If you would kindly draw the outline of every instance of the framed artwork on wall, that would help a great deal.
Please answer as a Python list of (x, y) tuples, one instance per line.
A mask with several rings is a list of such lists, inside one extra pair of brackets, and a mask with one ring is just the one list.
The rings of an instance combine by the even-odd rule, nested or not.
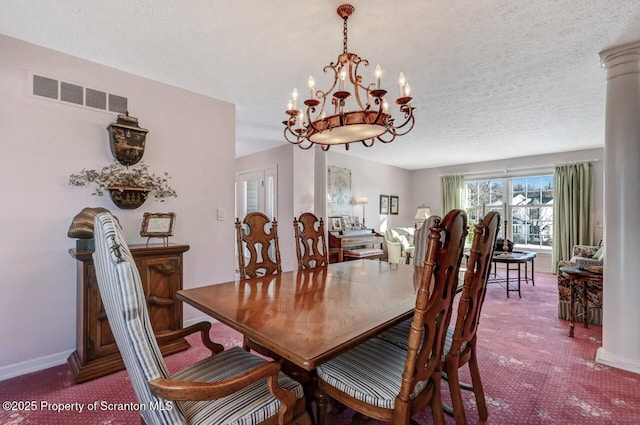
[(399, 203), (399, 197), (397, 196), (390, 196), (390, 214), (393, 215), (398, 215)]
[(327, 187), (328, 199), (331, 199), (327, 204), (327, 212), (329, 217), (338, 216), (351, 215), (353, 208), (351, 202), (351, 170), (345, 168), (341, 168), (329, 165), (327, 177), (328, 178)]
[(383, 215), (388, 215), (389, 213), (389, 196), (387, 195), (380, 195), (380, 214)]

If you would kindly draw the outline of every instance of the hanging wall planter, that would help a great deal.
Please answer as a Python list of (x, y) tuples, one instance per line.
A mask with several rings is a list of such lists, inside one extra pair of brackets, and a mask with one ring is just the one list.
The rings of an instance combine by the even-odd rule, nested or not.
[(119, 114), (116, 122), (110, 124), (107, 128), (110, 135), (110, 143), (111, 151), (117, 161), (126, 166), (134, 165), (142, 159), (144, 153), (145, 147), (146, 136), (149, 130), (139, 127), (137, 118), (129, 116), (128, 111), (125, 115)]
[(113, 186), (111, 187), (107, 187), (111, 199), (116, 206), (121, 209), (135, 209), (141, 206), (146, 200), (150, 191), (140, 187), (121, 187)]
[(166, 172), (160, 175), (150, 173), (147, 165), (142, 163), (135, 167), (126, 168), (115, 162), (98, 170), (92, 169), (84, 169), (77, 174), (70, 174), (68, 184), (76, 186), (85, 186), (90, 183), (97, 185), (92, 195), (103, 196), (105, 191), (109, 192), (111, 198), (115, 205), (122, 209), (130, 209), (137, 208), (143, 204), (149, 195), (162, 202), (169, 197), (177, 197), (176, 192), (168, 185), (169, 176)]

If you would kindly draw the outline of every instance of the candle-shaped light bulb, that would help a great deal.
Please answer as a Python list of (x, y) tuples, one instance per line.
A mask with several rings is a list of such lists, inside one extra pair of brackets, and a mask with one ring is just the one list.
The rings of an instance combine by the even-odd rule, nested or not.
[(339, 75), (340, 81), (339, 90), (344, 91), (345, 87), (346, 74), (346, 70), (344, 66), (343, 66), (340, 71)]
[(404, 96), (410, 96), (411, 91), (411, 87), (409, 83), (407, 82), (404, 87)]
[(310, 98), (313, 99), (315, 98), (315, 82), (312, 76), (309, 76), (308, 81), (308, 85), (310, 92)]
[(405, 96), (404, 92), (404, 88), (406, 83), (406, 79), (404, 74), (402, 71), (399, 75), (399, 82), (401, 97), (403, 97)]
[(294, 88), (292, 94), (293, 105), (293, 109), (297, 109), (297, 103), (298, 93), (297, 88)]
[(382, 105), (383, 113), (388, 114), (389, 112), (389, 105), (387, 100), (385, 98)]
[(303, 127), (303, 117), (302, 113), (300, 113), (297, 118), (298, 120), (298, 126), (301, 130)]
[(289, 100), (287, 106), (287, 110), (289, 111), (293, 109), (293, 104), (292, 100)]
[(376, 88), (379, 89), (380, 89), (381, 80), (382, 74), (382, 69), (378, 63), (375, 68), (375, 80)]

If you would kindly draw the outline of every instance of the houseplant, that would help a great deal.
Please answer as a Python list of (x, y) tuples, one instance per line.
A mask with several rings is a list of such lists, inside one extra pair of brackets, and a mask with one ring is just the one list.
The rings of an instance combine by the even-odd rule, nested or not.
[(177, 196), (176, 191), (169, 186), (168, 181), (171, 177), (165, 172), (161, 175), (151, 174), (147, 165), (142, 162), (134, 167), (125, 167), (116, 162), (98, 169), (84, 169), (78, 173), (69, 175), (69, 184), (75, 186), (85, 186), (92, 182), (96, 187), (92, 195), (103, 196), (105, 191), (108, 191), (112, 200), (119, 208), (126, 209), (138, 208), (142, 204), (151, 193), (155, 199), (163, 203), (166, 198)]

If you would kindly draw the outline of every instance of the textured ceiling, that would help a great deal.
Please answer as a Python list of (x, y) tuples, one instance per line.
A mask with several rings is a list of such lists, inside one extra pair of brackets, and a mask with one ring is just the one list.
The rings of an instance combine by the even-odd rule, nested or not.
[[(398, 95), (397, 76), (403, 70), (411, 84), (417, 120), (414, 131), (388, 145), (376, 144), (373, 148), (351, 147), (349, 154), (409, 169), (417, 169), (604, 146), (605, 75), (598, 62), (600, 50), (640, 39), (640, 0), (352, 0), (357, 12), (349, 20), (349, 49), (373, 64), (362, 72), (365, 82), (371, 82), (375, 64), (380, 63), (384, 70), (383, 85), (394, 98)], [(311, 73), (321, 89), (323, 67), (342, 53), (342, 21), (334, 11), (342, 1), (223, 0), (0, 0), (0, 33), (236, 104), (237, 112), (237, 157), (283, 145), (282, 126), (286, 104), (294, 85), (302, 92)]]

